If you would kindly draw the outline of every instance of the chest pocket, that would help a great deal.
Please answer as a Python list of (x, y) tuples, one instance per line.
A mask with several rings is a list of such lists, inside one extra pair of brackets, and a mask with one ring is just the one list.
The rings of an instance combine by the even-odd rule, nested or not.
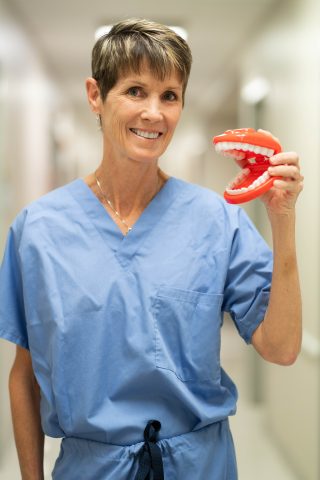
[(220, 375), (220, 332), (222, 316), (221, 309), (223, 294), (207, 294), (199, 292), (177, 289), (161, 285), (152, 304), (155, 329), (155, 363), (157, 368), (162, 368), (174, 372), (177, 377), (184, 382), (191, 381), (207, 380), (214, 381), (218, 379)]

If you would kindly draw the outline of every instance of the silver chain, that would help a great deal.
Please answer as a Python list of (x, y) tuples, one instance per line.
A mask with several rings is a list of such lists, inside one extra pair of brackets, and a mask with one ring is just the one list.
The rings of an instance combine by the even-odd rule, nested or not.
[(126, 236), (132, 229), (132, 227), (131, 227), (127, 224), (125, 220), (122, 219), (119, 213), (115, 208), (112, 203), (107, 197), (103, 191), (100, 183), (97, 177), (96, 170), (94, 173), (97, 185), (103, 197), (114, 212), (122, 223), (123, 224), (124, 224), (127, 229)]

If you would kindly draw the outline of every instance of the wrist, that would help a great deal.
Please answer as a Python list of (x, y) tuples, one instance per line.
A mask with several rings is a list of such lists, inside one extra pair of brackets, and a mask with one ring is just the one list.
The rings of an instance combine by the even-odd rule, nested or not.
[(29, 474), (22, 474), (22, 480), (44, 480), (44, 475), (43, 471), (36, 474), (33, 473)]
[(285, 229), (290, 228), (294, 228), (295, 226), (295, 222), (296, 216), (295, 209), (293, 209), (285, 212), (277, 213), (276, 213), (271, 210), (267, 210), (268, 216), (272, 229), (277, 228)]
[(278, 214), (270, 213), (269, 218), (272, 232), (273, 244), (274, 253), (280, 253), (285, 257), (289, 257), (296, 256), (295, 233), (295, 210), (293, 209), (292, 211), (284, 213)]

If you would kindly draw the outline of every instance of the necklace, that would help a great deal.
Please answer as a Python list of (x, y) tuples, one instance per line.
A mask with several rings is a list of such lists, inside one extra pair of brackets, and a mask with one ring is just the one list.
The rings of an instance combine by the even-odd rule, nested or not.
[[(121, 217), (119, 212), (117, 211), (108, 197), (107, 197), (102, 188), (99, 180), (97, 176), (97, 169), (94, 173), (96, 182), (101, 194), (110, 207), (121, 222), (127, 229), (127, 232), (124, 234), (127, 235), (132, 229), (133, 228), (129, 226), (125, 220)], [(158, 193), (159, 176), (159, 172), (160, 170), (158, 167), (158, 172), (157, 189), (156, 193)]]

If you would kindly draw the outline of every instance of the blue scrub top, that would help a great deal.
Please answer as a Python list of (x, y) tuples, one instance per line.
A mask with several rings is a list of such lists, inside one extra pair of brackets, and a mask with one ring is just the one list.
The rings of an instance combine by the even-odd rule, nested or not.
[(72, 437), (123, 446), (143, 441), (143, 431), (148, 420), (155, 417), (162, 423), (159, 439), (166, 439), (202, 429), (235, 413), (237, 396), (236, 386), (220, 366), (220, 332), (224, 311), (229, 312), (242, 338), (249, 344), (253, 333), (264, 317), (269, 297), (272, 267), (272, 253), (242, 209), (228, 204), (211, 190), (171, 177), (147, 206), (128, 235), (124, 236), (84, 180), (78, 179), (43, 196), (23, 209), (11, 225), (0, 273), (0, 336), (30, 350), (35, 375), (41, 390), (41, 409), (42, 427), (46, 435), (54, 437)]

